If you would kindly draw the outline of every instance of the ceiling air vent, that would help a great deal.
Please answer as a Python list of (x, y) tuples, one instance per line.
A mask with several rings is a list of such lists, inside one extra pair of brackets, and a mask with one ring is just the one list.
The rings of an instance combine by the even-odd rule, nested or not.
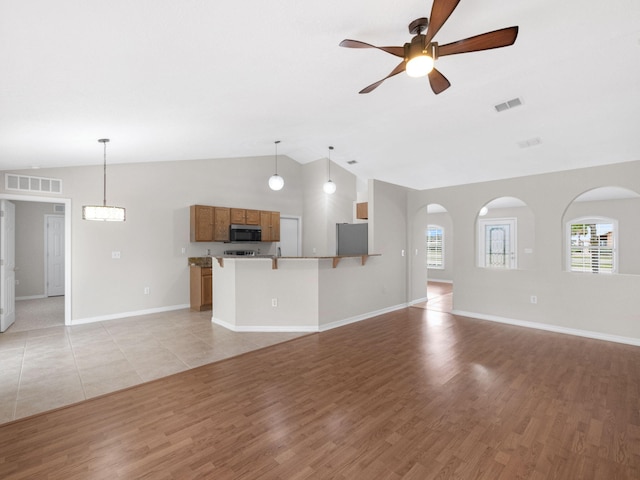
[(540, 145), (542, 142), (540, 137), (535, 137), (527, 140), (519, 141), (518, 144), (520, 148), (526, 148), (538, 145)]
[(522, 105), (523, 103), (521, 98), (514, 98), (514, 99), (495, 105), (494, 107), (497, 112), (502, 112)]

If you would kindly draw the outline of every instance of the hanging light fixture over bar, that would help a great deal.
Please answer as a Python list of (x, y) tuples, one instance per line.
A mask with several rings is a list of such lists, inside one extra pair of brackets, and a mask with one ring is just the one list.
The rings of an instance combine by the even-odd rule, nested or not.
[(82, 207), (82, 216), (84, 220), (103, 221), (125, 221), (126, 217), (125, 207), (108, 206), (106, 203), (106, 145), (109, 141), (109, 139), (99, 139), (98, 141), (104, 145), (103, 184), (103, 205), (87, 205)]
[(329, 146), (329, 155), (327, 165), (327, 181), (324, 183), (323, 188), (324, 192), (328, 194), (333, 194), (336, 190), (336, 184), (331, 180), (330, 171), (331, 156), (331, 152), (334, 148), (333, 146)]
[(268, 183), (270, 188), (275, 191), (278, 191), (282, 189), (284, 185), (284, 180), (282, 176), (278, 175), (277, 170), (277, 164), (278, 158), (277, 147), (280, 142), (279, 140), (274, 142), (275, 144), (275, 173), (269, 178)]

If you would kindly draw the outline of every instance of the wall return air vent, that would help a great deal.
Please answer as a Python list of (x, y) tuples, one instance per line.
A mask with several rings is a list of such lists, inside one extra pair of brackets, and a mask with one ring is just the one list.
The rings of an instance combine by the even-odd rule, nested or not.
[(62, 180), (58, 179), (14, 174), (5, 174), (5, 189), (8, 190), (28, 192), (41, 192), (61, 194), (62, 192)]

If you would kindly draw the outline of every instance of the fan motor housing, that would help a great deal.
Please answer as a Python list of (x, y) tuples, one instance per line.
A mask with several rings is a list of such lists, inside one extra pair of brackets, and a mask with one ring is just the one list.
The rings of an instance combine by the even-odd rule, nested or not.
[(422, 17), (417, 19), (410, 23), (408, 27), (409, 31), (412, 35), (420, 34), (427, 29), (429, 23), (428, 18)]

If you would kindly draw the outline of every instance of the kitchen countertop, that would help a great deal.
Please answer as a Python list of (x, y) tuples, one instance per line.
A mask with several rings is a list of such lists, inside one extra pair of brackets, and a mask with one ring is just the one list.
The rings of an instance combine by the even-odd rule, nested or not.
[(211, 268), (212, 266), (212, 261), (213, 257), (209, 256), (205, 256), (201, 257), (189, 257), (188, 260), (188, 265), (191, 266), (195, 266), (205, 268)]
[(359, 254), (357, 255), (311, 256), (300, 256), (294, 257), (267, 255), (241, 256), (226, 255), (214, 257), (222, 269), (224, 266), (224, 259), (240, 259), (244, 260), (257, 259), (270, 259), (272, 262), (272, 269), (278, 269), (278, 260), (314, 260), (331, 259), (333, 262), (333, 268), (336, 268), (340, 260), (347, 258), (361, 258), (361, 264), (364, 265), (369, 257), (374, 256), (381, 256), (381, 254)]

